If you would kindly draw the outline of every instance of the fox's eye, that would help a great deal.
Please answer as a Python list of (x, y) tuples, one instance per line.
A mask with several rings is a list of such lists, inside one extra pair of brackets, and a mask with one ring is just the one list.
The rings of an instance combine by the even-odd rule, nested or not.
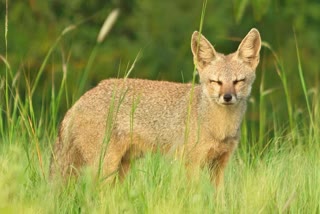
[(221, 87), (222, 83), (222, 82), (218, 80), (210, 80), (210, 83), (214, 83), (220, 85)]
[(235, 80), (233, 82), (234, 85), (238, 84), (240, 82), (244, 82), (245, 81), (244, 77), (243, 79)]

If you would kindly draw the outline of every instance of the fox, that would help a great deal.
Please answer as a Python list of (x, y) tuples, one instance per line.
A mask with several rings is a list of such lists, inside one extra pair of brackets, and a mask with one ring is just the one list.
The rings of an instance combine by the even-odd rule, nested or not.
[(93, 168), (103, 179), (113, 181), (117, 178), (123, 180), (129, 171), (131, 162), (136, 159), (142, 157), (148, 152), (159, 151), (163, 154), (174, 155), (181, 155), (188, 170), (192, 170), (207, 168), (213, 185), (217, 187), (223, 182), (225, 169), (240, 140), (240, 127), (246, 110), (248, 97), (250, 96), (252, 85), (255, 79), (255, 71), (259, 63), (261, 44), (260, 32), (253, 27), (243, 39), (235, 52), (225, 55), (216, 51), (212, 44), (200, 33), (196, 30), (191, 36), (191, 50), (196, 70), (199, 76), (199, 83), (180, 83), (129, 78), (103, 80), (95, 87), (84, 94), (67, 112), (60, 125), (57, 138), (53, 148), (50, 166), (50, 177), (58, 176), (65, 178), (72, 176), (78, 177), (82, 169), (87, 166)]

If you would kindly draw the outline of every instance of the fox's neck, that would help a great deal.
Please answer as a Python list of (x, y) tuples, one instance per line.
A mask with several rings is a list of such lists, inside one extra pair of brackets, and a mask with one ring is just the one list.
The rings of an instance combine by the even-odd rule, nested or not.
[(221, 141), (226, 140), (230, 138), (236, 139), (239, 137), (241, 124), (246, 108), (246, 100), (241, 100), (238, 104), (225, 106), (216, 103), (203, 95), (201, 96), (200, 105), (198, 110), (198, 114), (200, 119), (201, 128), (202, 132), (206, 132), (215, 139)]

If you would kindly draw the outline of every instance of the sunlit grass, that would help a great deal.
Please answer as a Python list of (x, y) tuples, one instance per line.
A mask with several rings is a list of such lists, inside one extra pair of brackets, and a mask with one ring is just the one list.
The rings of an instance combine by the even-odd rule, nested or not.
[[(181, 163), (159, 154), (150, 154), (134, 163), (132, 168), (124, 182), (119, 182), (114, 185), (106, 185), (93, 180), (89, 171), (77, 180), (66, 183), (49, 182), (41, 177), (40, 172), (30, 169), (24, 149), (18, 144), (7, 146), (2, 146), (0, 156), (0, 171), (1, 175), (0, 184), (1, 191), (0, 196), (1, 202), (0, 211), (23, 212), (58, 213), (121, 213), (125, 212), (134, 213), (211, 213), (215, 212), (230, 213), (279, 213), (283, 212), (302, 213), (317, 213), (320, 208), (320, 193), (319, 148), (311, 148), (298, 146), (293, 149), (286, 149), (286, 144), (281, 151), (270, 149), (265, 156), (250, 163), (243, 162), (241, 155), (236, 154), (227, 169), (224, 186), (217, 192), (211, 184), (208, 173), (204, 169), (198, 179), (188, 178)], [(282, 144), (291, 143), (287, 138)]]

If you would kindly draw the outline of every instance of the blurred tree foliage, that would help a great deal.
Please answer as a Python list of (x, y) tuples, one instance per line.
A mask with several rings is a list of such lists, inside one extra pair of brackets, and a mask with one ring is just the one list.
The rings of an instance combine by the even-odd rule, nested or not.
[[(24, 77), (33, 81), (48, 51), (65, 28), (71, 25), (77, 25), (76, 29), (64, 36), (50, 58), (43, 75), (40, 87), (44, 89), (37, 92), (42, 97), (45, 90), (52, 86), (52, 82), (58, 86), (63, 72), (63, 64), (67, 67), (69, 93), (75, 91), (94, 48), (98, 48), (90, 71), (86, 87), (91, 89), (99, 80), (111, 77), (122, 76), (128, 66), (141, 50), (142, 56), (136, 65), (131, 77), (188, 82), (192, 78), (193, 62), (190, 47), (190, 38), (193, 31), (199, 29), (202, 5), (202, 1), (189, 1), (183, 0), (167, 1), (145, 0), (74, 0), (70, 1), (58, 0), (50, 0), (46, 1), (38, 0), (10, 0), (8, 14), (8, 60), (15, 74), (21, 74), (20, 82), (22, 94), (25, 86)], [(210, 0), (207, 5), (203, 28), (203, 33), (214, 45), (219, 52), (227, 53), (235, 51), (241, 38), (253, 27), (259, 28), (263, 41), (268, 43), (274, 50), (279, 58), (289, 79), (291, 88), (290, 92), (292, 96), (302, 96), (298, 73), (298, 67), (294, 34), (296, 34), (303, 67), (305, 73), (308, 86), (319, 86), (320, 32), (320, 0), (236, 0), (228, 1)], [(258, 94), (261, 72), (265, 73), (265, 88), (275, 88), (282, 93), (281, 82), (276, 71), (275, 60), (269, 49), (263, 47), (261, 63), (257, 71), (258, 77), (254, 93)], [(114, 8), (120, 8), (120, 16), (112, 30), (103, 43), (97, 45), (96, 38), (105, 19)], [(2, 0), (0, 12), (0, 54), (5, 55), (4, 27), (5, 23), (5, 0)], [(275, 96), (274, 103), (282, 100), (281, 96)], [(4, 70), (3, 66), (0, 71), (2, 76)]]

